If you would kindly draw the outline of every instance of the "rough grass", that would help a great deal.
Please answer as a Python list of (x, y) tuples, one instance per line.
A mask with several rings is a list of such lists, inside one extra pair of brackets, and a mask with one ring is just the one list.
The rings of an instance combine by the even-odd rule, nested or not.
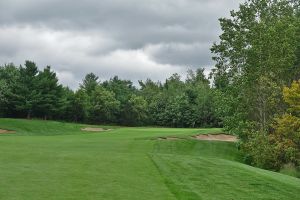
[[(254, 168), (240, 163), (240, 156), (237, 151), (234, 143), (202, 141), (192, 140), (187, 136), (202, 133), (217, 133), (220, 129), (179, 129), (157, 128), (125, 128), (115, 127), (113, 131), (98, 133), (87, 133), (79, 130), (85, 125), (47, 121), (0, 119), (0, 128), (18, 131), (15, 135), (0, 135), (0, 199), (6, 200), (21, 199), (51, 199), (55, 200), (66, 199), (78, 200), (87, 199), (115, 199), (130, 200), (151, 199), (155, 200), (182, 199), (225, 199), (300, 199), (300, 180), (286, 175)], [(157, 140), (153, 138), (166, 136), (173, 136), (187, 138), (183, 140)]]

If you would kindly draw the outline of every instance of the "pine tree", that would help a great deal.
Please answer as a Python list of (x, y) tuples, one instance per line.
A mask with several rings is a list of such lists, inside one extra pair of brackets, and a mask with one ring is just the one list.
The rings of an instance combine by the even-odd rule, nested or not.
[(39, 73), (37, 77), (36, 87), (38, 92), (37, 104), (35, 108), (35, 112), (40, 116), (41, 116), (46, 120), (49, 116), (57, 114), (60, 108), (59, 102), (61, 101), (62, 97), (62, 91), (63, 93), (62, 86), (58, 83), (58, 79), (55, 72), (51, 71), (51, 67), (47, 66), (44, 70)]
[(15, 105), (17, 110), (26, 115), (29, 120), (35, 107), (37, 104), (39, 93), (38, 95), (37, 84), (37, 79), (38, 69), (35, 63), (30, 61), (26, 61), (25, 63), (25, 67), (21, 66), (20, 66), (19, 70), (20, 72), (20, 76), (19, 81), (15, 88), (13, 99)]

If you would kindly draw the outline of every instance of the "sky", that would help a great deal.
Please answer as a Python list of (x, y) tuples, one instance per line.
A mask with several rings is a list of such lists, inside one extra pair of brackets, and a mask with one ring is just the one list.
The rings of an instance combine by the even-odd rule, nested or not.
[(218, 18), (223, 17), (228, 17), (230, 10), (237, 9), (240, 1), (234, 0), (103, 0), (0, 0), (0, 65), (12, 62), (17, 65), (24, 64), (26, 60), (34, 61), (41, 69), (49, 65), (55, 70), (61, 83), (75, 89), (87, 73), (94, 72), (102, 81), (116, 75), (123, 79), (131, 79), (135, 84), (139, 80), (151, 79), (157, 81), (163, 81), (175, 72), (184, 76), (188, 69), (204, 68), (207, 75), (214, 64), (211, 58), (210, 48), (221, 33)]

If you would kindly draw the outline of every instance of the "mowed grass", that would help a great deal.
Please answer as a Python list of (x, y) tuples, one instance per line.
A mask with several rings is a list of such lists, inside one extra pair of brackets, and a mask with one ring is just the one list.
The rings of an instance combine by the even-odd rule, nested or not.
[[(240, 156), (234, 143), (224, 142), (197, 141), (190, 138), (190, 135), (205, 133), (218, 133), (221, 129), (183, 129), (161, 128), (136, 128), (114, 127), (112, 131), (95, 133), (83, 132), (79, 129), (88, 126), (75, 124), (48, 121), (28, 120), (0, 119), (0, 128), (18, 131), (13, 135), (0, 135), (0, 199), (7, 200), (14, 200), (25, 199), (32, 200), (41, 199), (66, 200), (106, 199), (139, 200), (147, 199), (159, 200), (178, 199), (189, 200), (208, 199), (225, 200), (234, 199), (238, 200), (243, 199), (300, 199), (300, 180), (289, 176), (252, 167), (242, 164)], [(184, 139), (178, 140), (157, 140), (156, 138), (162, 136), (176, 136)]]

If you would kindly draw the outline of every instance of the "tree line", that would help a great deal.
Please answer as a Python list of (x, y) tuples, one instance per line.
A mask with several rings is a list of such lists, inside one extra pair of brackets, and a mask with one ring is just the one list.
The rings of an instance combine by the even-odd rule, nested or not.
[(56, 74), (49, 66), (40, 71), (34, 62), (30, 61), (26, 61), (24, 65), (17, 67), (13, 64), (8, 64), (0, 67), (0, 112), (2, 117), (40, 118), (99, 124), (117, 124), (130, 126), (147, 125), (151, 125), (175, 127), (213, 127), (220, 126), (220, 120), (215, 116), (212, 101), (213, 92), (209, 81), (204, 74), (204, 69), (199, 69), (195, 71), (190, 70), (184, 82), (178, 74), (174, 74), (167, 79), (164, 83), (156, 82), (149, 79), (145, 81), (139, 81), (139, 87), (135, 87), (130, 80), (122, 80), (116, 76), (108, 80), (101, 82), (97, 76), (93, 73), (87, 74), (76, 91), (70, 89), (59, 84)]

